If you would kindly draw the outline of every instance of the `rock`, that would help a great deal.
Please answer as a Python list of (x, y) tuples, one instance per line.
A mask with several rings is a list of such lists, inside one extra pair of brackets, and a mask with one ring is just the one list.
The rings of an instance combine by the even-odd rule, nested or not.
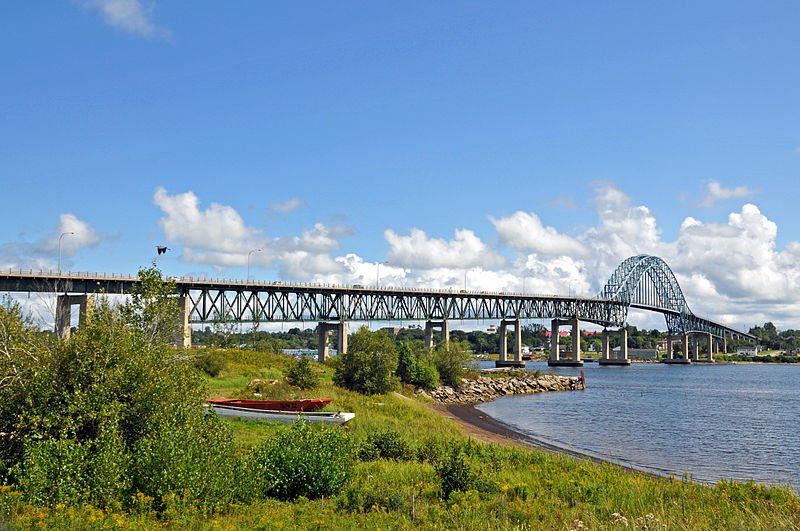
[(460, 389), (456, 390), (447, 386), (439, 387), (432, 392), (433, 399), (443, 403), (478, 403), (492, 400), (498, 397), (519, 394), (526, 394), (549, 391), (574, 390), (582, 388), (579, 378), (551, 375), (543, 375), (537, 378), (526, 374), (520, 376), (497, 378), (481, 376), (475, 379), (463, 379)]

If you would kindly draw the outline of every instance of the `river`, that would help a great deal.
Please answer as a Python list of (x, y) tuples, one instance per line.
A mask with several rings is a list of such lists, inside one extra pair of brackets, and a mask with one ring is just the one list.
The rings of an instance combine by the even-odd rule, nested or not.
[(712, 483), (720, 479), (751, 480), (766, 484), (791, 485), (796, 491), (800, 485), (800, 431), (797, 426), (800, 409), (800, 366), (759, 364), (697, 364), (682, 366), (637, 362), (628, 367), (600, 367), (595, 363), (587, 363), (583, 369), (549, 368), (545, 362), (528, 362), (526, 369), (565, 375), (577, 375), (584, 370), (587, 390), (504, 397), (476, 406), (483, 412), (523, 433), (551, 444), (636, 468), (680, 477), (686, 474), (696, 480)]

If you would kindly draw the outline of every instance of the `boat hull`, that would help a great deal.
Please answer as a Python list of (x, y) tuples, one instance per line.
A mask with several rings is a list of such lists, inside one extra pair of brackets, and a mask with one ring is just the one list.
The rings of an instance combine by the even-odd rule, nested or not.
[(330, 398), (306, 399), (296, 400), (254, 400), (227, 398), (215, 398), (207, 400), (207, 403), (216, 406), (223, 406), (240, 407), (261, 410), (299, 412), (316, 411), (321, 409), (333, 400)]
[(338, 425), (344, 424), (354, 418), (355, 414), (348, 412), (299, 412), (268, 410), (222, 405), (210, 405), (209, 410), (221, 417), (238, 418), (242, 418), (290, 424), (300, 419), (315, 423)]

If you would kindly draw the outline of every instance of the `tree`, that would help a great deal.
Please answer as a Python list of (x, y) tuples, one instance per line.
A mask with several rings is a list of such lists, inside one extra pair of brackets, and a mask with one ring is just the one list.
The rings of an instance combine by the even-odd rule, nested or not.
[(176, 336), (180, 312), (174, 281), (166, 281), (162, 279), (162, 275), (155, 262), (150, 267), (139, 270), (138, 275), (140, 282), (133, 286), (130, 301), (121, 307), (122, 317), (142, 333), (150, 345), (171, 343)]
[(434, 364), (439, 373), (442, 383), (451, 387), (456, 388), (460, 387), (461, 383), (461, 378), (470, 355), (468, 349), (469, 344), (455, 341), (449, 341), (444, 343), (434, 351), (432, 356)]
[(439, 374), (422, 342), (418, 341), (409, 341), (400, 343), (399, 350), (399, 356), (397, 374), (401, 382), (406, 383), (427, 390), (431, 390), (438, 384)]
[(396, 388), (398, 383), (395, 373), (398, 366), (398, 355), (394, 342), (385, 331), (371, 332), (363, 325), (358, 332), (350, 336), (348, 352), (338, 355), (335, 361), (335, 371), (333, 379), (336, 385), (365, 394), (380, 394), (388, 392)]

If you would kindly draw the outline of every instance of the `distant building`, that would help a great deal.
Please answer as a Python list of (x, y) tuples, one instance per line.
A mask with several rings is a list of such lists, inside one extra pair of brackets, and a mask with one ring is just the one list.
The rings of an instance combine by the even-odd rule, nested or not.
[(739, 356), (758, 356), (759, 346), (746, 346), (738, 347), (736, 354)]

